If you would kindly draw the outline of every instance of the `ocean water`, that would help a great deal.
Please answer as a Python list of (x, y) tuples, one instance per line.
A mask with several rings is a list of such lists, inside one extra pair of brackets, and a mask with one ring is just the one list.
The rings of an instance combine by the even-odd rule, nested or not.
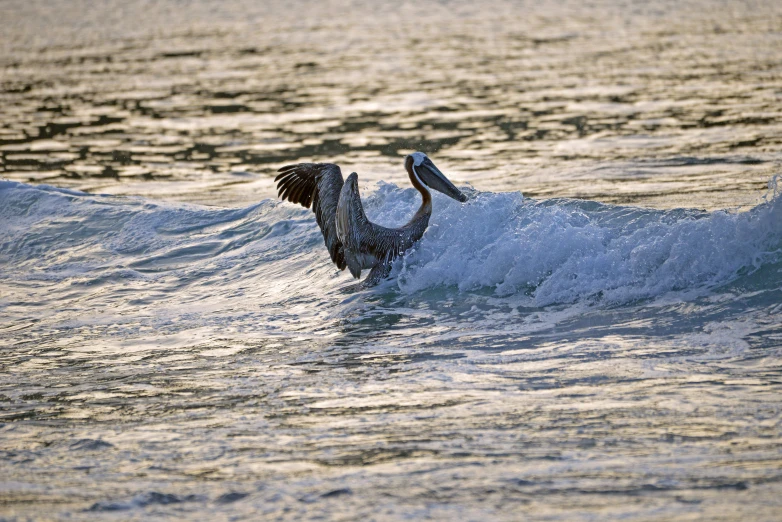
[[(10, 21), (0, 41), (0, 520), (130, 520), (155, 518), (205, 520), (778, 520), (782, 511), (782, 199), (779, 182), (782, 136), (782, 9), (773, 2), (416, 3), (238, 2), (3, 2), (0, 15)], [(420, 203), (401, 166), (403, 154), (421, 149), (470, 197), (464, 205), (436, 193), (430, 228), (381, 285), (368, 290), (332, 265), (311, 211), (275, 199), (273, 177), (278, 166), (297, 161), (335, 161), (358, 174), (369, 219), (390, 227), (407, 221)]]

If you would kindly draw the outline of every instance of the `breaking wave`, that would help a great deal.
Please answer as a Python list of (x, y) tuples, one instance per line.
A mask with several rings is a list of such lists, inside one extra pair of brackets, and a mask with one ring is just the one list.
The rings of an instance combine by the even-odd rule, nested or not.
[[(396, 281), (383, 286), (409, 295), (437, 287), (456, 287), (461, 292), (488, 292), (499, 297), (526, 295), (535, 306), (590, 300), (620, 303), (660, 296), (673, 291), (701, 293), (782, 261), (782, 204), (778, 195), (747, 211), (655, 210), (568, 199), (530, 200), (517, 193), (483, 193), (471, 190), (469, 203), (460, 204), (436, 193), (434, 215), (425, 236), (395, 267)], [(175, 274), (180, 284), (208, 285), (218, 294), (220, 288), (273, 279), (279, 284), (297, 286), (297, 292), (313, 291), (318, 285), (296, 285), (297, 281), (327, 279), (330, 285), (351, 282), (345, 272), (336, 278), (312, 214), (302, 208), (267, 200), (245, 208), (221, 209), (132, 198), (92, 195), (52, 187), (0, 181), (0, 260), (3, 278), (103, 281), (114, 278), (160, 279)], [(368, 197), (366, 207), (370, 218), (387, 225), (399, 225), (411, 215), (418, 203), (417, 192), (383, 183)]]

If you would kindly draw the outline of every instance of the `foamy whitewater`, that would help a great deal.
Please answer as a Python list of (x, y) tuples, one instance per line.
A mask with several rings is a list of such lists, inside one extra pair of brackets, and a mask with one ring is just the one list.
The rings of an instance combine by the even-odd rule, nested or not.
[[(280, 307), (287, 314), (313, 315), (306, 302), (334, 321), (359, 298), (382, 295), (386, 298), (438, 300), (442, 292), (473, 297), (483, 302), (534, 308), (575, 303), (596, 307), (676, 299), (687, 301), (737, 288), (756, 278), (755, 273), (774, 274), (782, 259), (782, 206), (772, 187), (768, 202), (744, 212), (642, 209), (566, 199), (530, 200), (517, 193), (483, 193), (467, 188), (470, 200), (463, 205), (436, 194), (432, 223), (421, 241), (395, 266), (392, 278), (378, 289), (359, 293), (351, 278), (331, 265), (312, 212), (296, 206), (268, 200), (241, 209), (221, 209), (90, 194), (50, 187), (2, 181), (0, 188), (1, 249), (4, 267), (1, 277), (7, 288), (34, 293), (35, 300), (5, 297), (6, 312), (51, 328), (118, 319), (120, 324), (152, 321), (176, 332), (195, 327), (219, 327), (227, 322), (239, 331), (270, 328), (279, 316), (266, 307)], [(420, 200), (417, 191), (383, 183), (365, 202), (369, 218), (383, 225), (396, 226), (408, 220)], [(54, 312), (47, 307), (40, 318), (35, 312), (43, 301), (60, 303)], [(760, 290), (777, 291), (780, 278), (774, 276)], [(301, 332), (301, 324), (295, 322), (286, 326)], [(300, 303), (294, 311), (287, 304)]]

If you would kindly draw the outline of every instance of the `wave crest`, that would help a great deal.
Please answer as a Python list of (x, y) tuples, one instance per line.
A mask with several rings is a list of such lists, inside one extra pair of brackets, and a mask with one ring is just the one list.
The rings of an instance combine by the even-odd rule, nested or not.
[(536, 306), (571, 302), (587, 298), (600, 298), (609, 302), (621, 302), (658, 296), (676, 290), (709, 288), (732, 280), (743, 271), (753, 271), (764, 263), (779, 262), (782, 243), (782, 205), (777, 197), (746, 212), (706, 212), (682, 209), (665, 211), (607, 205), (585, 201), (556, 199), (541, 201), (526, 200), (518, 193), (499, 194), (481, 193), (463, 207), (444, 198), (437, 198), (435, 217), (424, 238), (399, 265), (398, 287), (407, 294), (442, 285), (453, 285), (466, 292), (490, 287), (498, 297), (522, 293), (532, 297)]
[[(619, 303), (660, 296), (672, 291), (700, 293), (765, 267), (782, 264), (782, 198), (774, 192), (768, 201), (743, 213), (645, 209), (566, 199), (530, 200), (517, 193), (481, 193), (468, 188), (471, 200), (463, 205), (439, 194), (434, 194), (434, 215), (423, 239), (395, 265), (396, 285), (405, 295), (447, 285), (463, 292), (488, 291), (499, 297), (523, 295), (534, 306), (590, 300)], [(279, 278), (275, 284), (312, 292), (313, 277), (324, 293), (348, 278), (336, 278), (311, 211), (267, 200), (239, 209), (218, 209), (192, 205), (156, 203), (142, 199), (96, 196), (49, 187), (0, 182), (0, 260), (7, 278), (65, 279), (83, 274), (101, 281), (109, 274), (178, 272), (182, 277), (205, 284), (225, 284), (224, 271), (230, 269), (238, 279)], [(410, 217), (420, 201), (417, 191), (383, 183), (365, 201), (370, 219), (387, 226), (398, 226)], [(310, 287), (295, 282), (309, 281)]]

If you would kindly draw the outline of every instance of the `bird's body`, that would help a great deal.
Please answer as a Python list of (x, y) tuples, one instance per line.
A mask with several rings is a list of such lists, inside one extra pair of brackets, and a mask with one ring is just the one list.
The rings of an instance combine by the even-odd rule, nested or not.
[(363, 284), (369, 286), (376, 284), (388, 275), (393, 260), (401, 255), (423, 236), (432, 213), (432, 201), (428, 186), (462, 202), (467, 199), (434, 165), (423, 153), (418, 152), (406, 157), (405, 165), (413, 185), (422, 194), (422, 204), (408, 223), (399, 228), (386, 228), (369, 221), (364, 211), (359, 192), (357, 173), (352, 173), (344, 182), (339, 166), (328, 163), (306, 163), (284, 166), (277, 177), (280, 198), (312, 208), (333, 262), (341, 270), (347, 268), (355, 278), (359, 278), (363, 269), (371, 268), (371, 272)]

